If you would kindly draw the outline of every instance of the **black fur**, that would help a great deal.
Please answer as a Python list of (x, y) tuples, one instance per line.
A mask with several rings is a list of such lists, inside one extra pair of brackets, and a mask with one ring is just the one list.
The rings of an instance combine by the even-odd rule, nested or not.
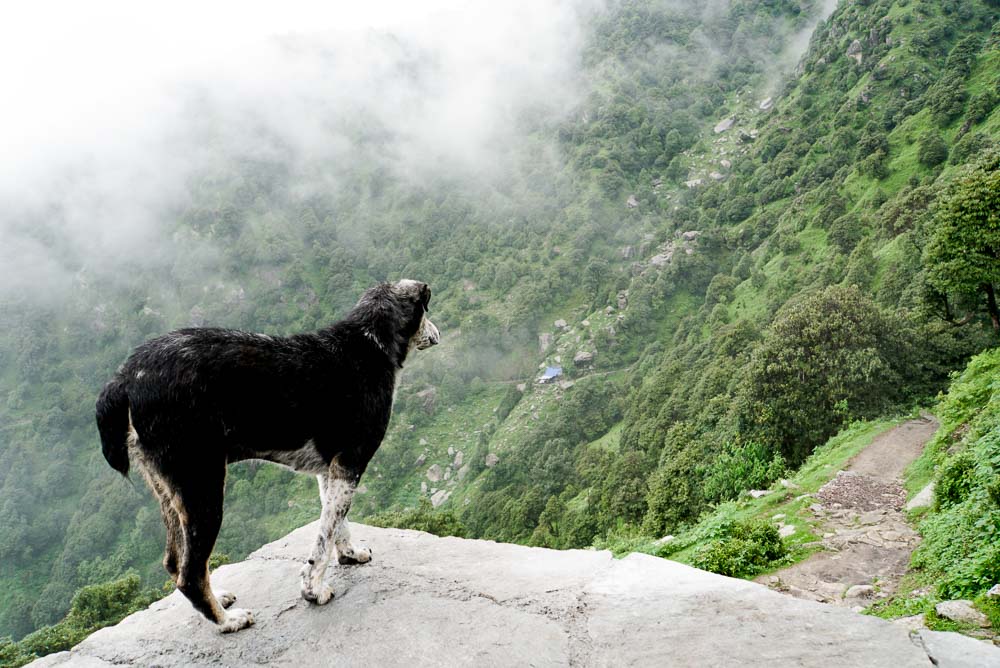
[[(111, 467), (125, 475), (129, 469), (129, 435), (133, 429), (133, 456), (141, 460), (147, 480), (160, 499), (169, 536), (165, 566), (177, 576), (178, 586), (206, 616), (218, 622), (219, 610), (197, 593), (208, 588), (205, 567), (221, 523), (226, 464), (252, 458), (274, 460), (305, 472), (320, 473), (336, 468), (338, 476), (356, 484), (379, 446), (387, 429), (397, 376), (416, 337), (420, 338), (431, 291), (423, 283), (403, 281), (371, 287), (345, 319), (319, 332), (280, 337), (216, 328), (182, 329), (144, 343), (135, 350), (103, 390), (97, 403), (97, 420), (104, 455)], [(424, 347), (437, 343), (436, 328), (434, 334)]]

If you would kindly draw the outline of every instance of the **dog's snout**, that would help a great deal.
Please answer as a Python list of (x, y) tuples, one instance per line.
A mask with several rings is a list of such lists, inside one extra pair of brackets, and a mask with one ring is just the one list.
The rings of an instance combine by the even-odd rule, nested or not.
[(428, 320), (426, 322), (426, 330), (427, 338), (431, 345), (437, 345), (440, 341), (440, 332), (436, 326)]

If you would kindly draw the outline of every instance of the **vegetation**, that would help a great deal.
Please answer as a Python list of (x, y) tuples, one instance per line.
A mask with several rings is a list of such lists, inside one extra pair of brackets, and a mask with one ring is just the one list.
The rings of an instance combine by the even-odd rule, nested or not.
[(62, 621), (54, 625), (45, 627), (26, 636), (17, 643), (8, 638), (0, 639), (0, 665), (14, 667), (23, 665), (41, 656), (70, 649), (95, 630), (114, 624), (135, 611), (143, 609), (161, 596), (162, 592), (150, 589), (143, 590), (138, 574), (131, 572), (124, 577), (111, 582), (83, 587), (73, 596), (68, 614)]
[[(144, 588), (162, 580), (163, 527), (148, 493), (119, 479), (101, 460), (92, 424), (92, 398), (129, 349), (150, 335), (183, 325), (208, 323), (278, 333), (317, 327), (345, 312), (361, 290), (382, 277), (417, 277), (432, 283), (444, 345), (408, 366), (387, 439), (363, 480), (351, 517), (380, 524), (560, 548), (597, 546), (640, 549), (742, 577), (801, 554), (802, 535), (776, 542), (770, 515), (804, 510), (783, 487), (753, 502), (741, 494), (788, 475), (807, 492), (819, 486), (820, 468), (869, 441), (880, 419), (932, 398), (979, 352), (943, 403), (944, 429), (925, 472), (940, 465), (939, 507), (927, 518), (917, 564), (941, 576), (942, 592), (978, 595), (997, 569), (996, 502), (995, 419), (989, 375), (997, 343), (998, 221), (996, 141), (1000, 127), (995, 2), (876, 0), (845, 3), (816, 27), (794, 76), (781, 59), (793, 38), (811, 27), (818, 2), (740, 0), (715, 11), (693, 1), (628, 0), (597, 16), (586, 35), (583, 75), (590, 93), (555, 119), (530, 114), (512, 121), (522, 138), (509, 147), (510, 170), (460, 180), (432, 169), (417, 184), (388, 169), (377, 138), (392, 128), (357, 129), (355, 165), (333, 188), (302, 189), (295, 181), (309, 171), (323, 176), (328, 164), (289, 169), (283, 150), (223, 156), (196, 181), (173, 226), (178, 261), (169, 267), (127, 264), (131, 284), (81, 280), (63, 301), (39, 304), (14, 295), (0, 303), (0, 631), (23, 641), (0, 646), (0, 655), (15, 662), (142, 604)], [(220, 549), (236, 559), (320, 515), (314, 480), (254, 462), (231, 466)], [(64, 606), (81, 587), (107, 586), (132, 569), (128, 595), (96, 616)], [(565, 368), (559, 383), (534, 384), (539, 364)], [(217, 247), (218, 274), (200, 267), (205, 242)], [(42, 216), (29, 222), (41, 237), (59, 234)], [(449, 474), (423, 490), (431, 463)], [(427, 507), (432, 488), (450, 494), (440, 508)], [(863, 45), (860, 60), (845, 53), (856, 38)], [(712, 128), (731, 117), (733, 127), (717, 134)]]
[(720, 537), (699, 548), (692, 557), (692, 564), (698, 568), (733, 577), (745, 577), (752, 576), (771, 567), (773, 563), (787, 554), (787, 549), (783, 543), (776, 527), (765, 521), (730, 522), (720, 527)]
[(914, 555), (913, 565), (934, 575), (939, 595), (946, 598), (977, 598), (1000, 580), (1000, 449), (1000, 351), (995, 350), (976, 356), (962, 374), (955, 379), (940, 408), (942, 427), (925, 456), (936, 460), (939, 472), (935, 488), (935, 507), (922, 521), (920, 527), (924, 540)]

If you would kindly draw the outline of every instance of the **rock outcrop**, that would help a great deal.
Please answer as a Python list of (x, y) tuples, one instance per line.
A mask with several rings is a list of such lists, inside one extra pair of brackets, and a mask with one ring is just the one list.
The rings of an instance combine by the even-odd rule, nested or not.
[(909, 630), (876, 618), (781, 595), (755, 583), (710, 574), (674, 562), (637, 554), (616, 561), (607, 551), (559, 551), (474, 540), (439, 538), (421, 532), (353, 526), (354, 538), (374, 550), (374, 561), (364, 566), (332, 566), (328, 574), (336, 596), (326, 607), (309, 604), (299, 596), (298, 575), (317, 528), (312, 524), (256, 551), (244, 562), (223, 566), (213, 573), (213, 585), (237, 593), (239, 606), (254, 610), (257, 625), (232, 635), (221, 635), (177, 593), (93, 635), (72, 650), (42, 658), (33, 666), (242, 666), (262, 664), (284, 666), (594, 665), (727, 666), (915, 666), (1000, 665), (1000, 650), (961, 635)]

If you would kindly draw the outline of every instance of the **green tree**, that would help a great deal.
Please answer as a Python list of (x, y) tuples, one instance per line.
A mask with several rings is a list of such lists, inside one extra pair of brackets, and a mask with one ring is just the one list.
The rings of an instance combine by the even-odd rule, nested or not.
[(900, 400), (913, 362), (913, 345), (904, 334), (906, 327), (894, 317), (883, 313), (855, 287), (832, 286), (822, 292), (784, 306), (761, 344), (754, 352), (741, 390), (740, 423), (745, 436), (777, 449), (792, 466), (800, 464), (813, 449), (835, 433), (844, 419), (865, 418), (879, 414)]
[(1000, 312), (997, 305), (996, 286), (1000, 281), (1000, 153), (994, 153), (956, 181), (951, 191), (942, 201), (934, 218), (934, 234), (923, 256), (929, 283), (941, 293), (965, 296), (977, 295), (984, 298), (995, 331), (1000, 335)]
[(923, 135), (920, 140), (918, 150), (918, 160), (922, 166), (933, 168), (947, 160), (949, 151), (947, 145), (938, 132), (932, 130)]

